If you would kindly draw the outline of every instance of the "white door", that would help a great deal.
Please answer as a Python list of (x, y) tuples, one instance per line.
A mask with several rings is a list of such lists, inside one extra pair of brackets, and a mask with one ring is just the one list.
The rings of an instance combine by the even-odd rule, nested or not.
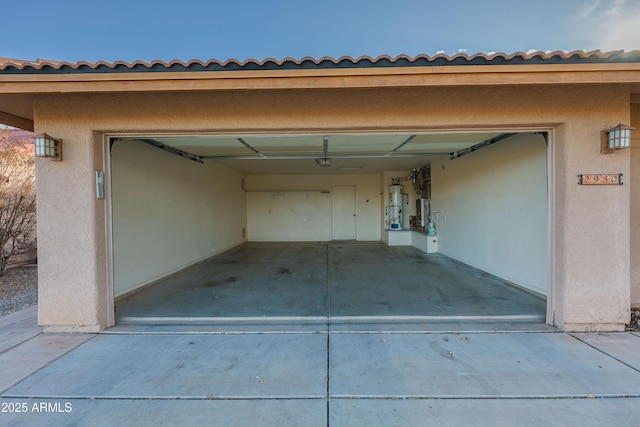
[(337, 185), (331, 187), (332, 213), (332, 240), (354, 240), (356, 235), (356, 189), (354, 185)]

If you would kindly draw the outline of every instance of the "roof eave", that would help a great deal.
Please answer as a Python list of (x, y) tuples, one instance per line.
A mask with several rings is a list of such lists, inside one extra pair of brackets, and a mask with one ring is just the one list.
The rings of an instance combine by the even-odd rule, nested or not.
[(16, 127), (25, 130), (33, 132), (34, 130), (34, 123), (33, 119), (19, 116), (12, 114), (6, 112), (0, 111), (0, 123), (10, 126)]
[(584, 84), (640, 84), (640, 63), (609, 63), (603, 64), (489, 65), (421, 67), (357, 68), (336, 69), (224, 71), (192, 71), (144, 73), (138, 72), (122, 73), (24, 74), (0, 74), (0, 92), (40, 94), (47, 93), (130, 92), (226, 90), (337, 89), (388, 87), (440, 87), (463, 86), (501, 86), (543, 84), (547, 85)]

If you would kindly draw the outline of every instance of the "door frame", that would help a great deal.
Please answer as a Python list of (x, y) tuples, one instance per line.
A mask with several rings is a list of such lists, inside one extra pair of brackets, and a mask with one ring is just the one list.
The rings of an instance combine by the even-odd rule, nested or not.
[[(335, 184), (331, 186), (331, 196), (332, 194), (331, 203), (331, 233), (332, 241), (337, 240), (337, 241), (348, 240), (357, 240), (357, 217), (358, 213), (357, 208), (357, 185), (353, 184)], [(333, 196), (335, 187), (353, 187), (353, 212), (354, 210), (353, 219), (353, 239), (335, 239), (334, 234), (334, 200)]]
[[(423, 128), (419, 129), (402, 127), (382, 130), (344, 129), (324, 129), (320, 133), (317, 129), (306, 133), (298, 129), (300, 135), (324, 133), (341, 134), (373, 134), (406, 132), (421, 133), (432, 133), (491, 132), (514, 132), (543, 133), (547, 135), (547, 149), (546, 153), (547, 171), (547, 266), (546, 324), (555, 325), (556, 317), (555, 311), (556, 297), (555, 238), (554, 228), (555, 224), (555, 211), (556, 139), (556, 129), (550, 126), (522, 127), (497, 126), (493, 128), (437, 129)], [(106, 285), (99, 288), (107, 290), (99, 292), (103, 296), (96, 302), (107, 310), (108, 327), (115, 325), (114, 268), (113, 245), (113, 216), (111, 186), (111, 142), (113, 138), (133, 137), (168, 136), (167, 132), (109, 132), (95, 133), (102, 136), (103, 159), (102, 166), (104, 174), (105, 218), (105, 252), (103, 261), (106, 269)], [(169, 133), (170, 136), (182, 135), (195, 136), (203, 136), (215, 134), (216, 132), (176, 132)], [(265, 131), (264, 135), (284, 135), (291, 136), (292, 132), (283, 132)], [(219, 136), (242, 136), (247, 132), (233, 131)], [(356, 216), (357, 220), (357, 185), (356, 187)], [(106, 297), (106, 301), (101, 300)]]

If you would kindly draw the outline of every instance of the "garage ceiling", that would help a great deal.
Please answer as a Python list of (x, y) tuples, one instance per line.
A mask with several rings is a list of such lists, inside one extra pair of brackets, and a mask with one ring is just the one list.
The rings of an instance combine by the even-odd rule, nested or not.
[[(455, 152), (469, 148), (502, 135), (496, 132), (477, 133), (388, 134), (362, 135), (330, 135), (218, 137), (214, 136), (194, 136), (135, 138), (174, 148), (202, 158), (206, 162), (214, 161), (246, 174), (302, 174), (377, 173), (394, 170), (409, 170), (423, 166), (435, 156), (450, 155)], [(328, 158), (331, 166), (322, 168), (316, 159)]]

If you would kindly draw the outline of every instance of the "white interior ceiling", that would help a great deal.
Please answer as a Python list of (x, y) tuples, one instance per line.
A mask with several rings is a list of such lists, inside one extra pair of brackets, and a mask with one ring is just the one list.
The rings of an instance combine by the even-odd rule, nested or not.
[[(153, 140), (203, 158), (208, 162), (218, 162), (245, 174), (300, 174), (379, 173), (386, 170), (409, 170), (423, 166), (436, 156), (449, 155), (454, 152), (468, 148), (502, 134), (494, 132), (477, 133), (390, 134), (356, 135), (253, 136), (239, 137), (199, 136), (154, 137)], [(330, 159), (331, 167), (320, 167), (315, 160), (325, 158)]]

